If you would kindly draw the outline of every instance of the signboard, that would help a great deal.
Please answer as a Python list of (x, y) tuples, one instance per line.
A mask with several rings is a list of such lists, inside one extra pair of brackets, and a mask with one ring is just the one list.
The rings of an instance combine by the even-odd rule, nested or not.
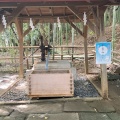
[(100, 42), (96, 43), (96, 64), (110, 64), (111, 62), (111, 42)]

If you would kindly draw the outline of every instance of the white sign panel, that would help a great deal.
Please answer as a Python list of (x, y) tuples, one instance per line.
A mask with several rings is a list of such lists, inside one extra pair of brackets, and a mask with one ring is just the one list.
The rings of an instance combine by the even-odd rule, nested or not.
[(110, 64), (111, 62), (111, 43), (109, 42), (99, 42), (97, 43), (96, 44), (96, 64)]

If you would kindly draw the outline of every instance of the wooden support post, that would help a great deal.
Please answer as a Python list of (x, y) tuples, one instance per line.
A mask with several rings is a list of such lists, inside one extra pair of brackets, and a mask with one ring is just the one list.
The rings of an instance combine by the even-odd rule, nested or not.
[(53, 50), (52, 48), (53, 52), (53, 61), (55, 57), (54, 58), (55, 48), (53, 44)]
[[(102, 92), (102, 96), (104, 99), (108, 99), (108, 85), (107, 72), (106, 64), (101, 64), (101, 86)], [(102, 9), (100, 12), (100, 36), (99, 40), (102, 42), (106, 41), (104, 35), (104, 12)]]
[[(29, 69), (29, 63), (28, 59), (26, 59), (27, 69)], [(26, 48), (26, 57), (28, 57), (28, 48)]]
[(72, 55), (71, 58), (73, 62), (73, 60), (74, 48), (73, 49), (74, 43), (74, 28), (72, 26)]
[(24, 73), (23, 68), (23, 25), (22, 21), (21, 21), (17, 19), (15, 21), (17, 29), (17, 31), (19, 39), (19, 52), (20, 56), (19, 60), (21, 61), (19, 61), (20, 65), (19, 76), (21, 78), (23, 78), (23, 71)]
[[(32, 60), (32, 66), (34, 63), (34, 59), (33, 55), (34, 51), (34, 48), (31, 48)], [(33, 34), (31, 32), (31, 46), (34, 46)]]
[(61, 60), (63, 60), (63, 47), (61, 47)]
[(66, 24), (66, 45), (68, 45), (68, 24), (66, 22), (65, 26)]
[(71, 58), (73, 62), (74, 49), (74, 47), (72, 47), (72, 51)]
[(83, 31), (84, 41), (84, 53), (85, 57), (84, 55), (85, 65), (85, 74), (88, 74), (88, 57), (87, 44), (87, 33), (88, 29), (87, 25), (84, 25)]

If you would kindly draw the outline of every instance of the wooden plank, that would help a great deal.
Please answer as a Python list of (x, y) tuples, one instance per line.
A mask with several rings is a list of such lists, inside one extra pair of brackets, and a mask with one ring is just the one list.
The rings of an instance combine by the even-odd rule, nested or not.
[(91, 82), (98, 92), (102, 97), (101, 83), (101, 81), (96, 80), (96, 78), (92, 75), (87, 75), (88, 80)]
[(117, 54), (120, 55), (120, 53), (116, 51), (112, 51), (113, 54)]
[(61, 47), (61, 60), (63, 60), (63, 47)]
[(88, 74), (88, 57), (87, 44), (87, 34), (88, 28), (86, 24), (84, 27), (84, 31), (83, 29), (84, 33), (83, 31), (84, 35), (84, 52), (85, 58), (84, 56), (85, 60), (84, 58), (85, 62), (85, 74)]
[[(31, 0), (0, 0), (0, 2), (29, 2), (27, 3), (32, 2), (32, 3), (35, 2), (58, 2), (62, 1), (63, 3), (64, 0), (33, 0), (35, 1)], [(87, 1), (91, 2), (91, 0), (74, 0), (76, 2), (77, 1), (82, 2), (84, 1), (89, 2)], [(73, 1), (73, 0), (65, 0), (66, 2)], [(99, 0), (95, 0), (93, 1), (97, 1)], [(110, 0), (112, 1), (114, 0)]]
[[(69, 6), (67, 5), (72, 6), (78, 6), (89, 5), (87, 6), (92, 5), (104, 5), (105, 3), (106, 7), (108, 5), (118, 5), (120, 2), (116, 2), (114, 3), (109, 1), (101, 0), (103, 1), (100, 0), (96, 2), (91, 2), (81, 1), (83, 2), (77, 1), (75, 2), (72, 0), (69, 2), (64, 1), (60, 2), (61, 1), (53, 2), (55, 1), (50, 2), (46, 2), (46, 4), (43, 0), (43, 2), (36, 2), (32, 0), (34, 2), (27, 2), (26, 8), (27, 7), (41, 7), (39, 6), (47, 7), (56, 6), (54, 7), (65, 6)], [(0, 7), (5, 8), (16, 8), (17, 6), (17, 2), (15, 1), (16, 2), (11, 2), (11, 0), (10, 1), (8, 0), (8, 2), (6, 2), (3, 0), (4, 1), (0, 2)], [(26, 0), (23, 1), (26, 2)]]
[(22, 80), (20, 79), (17, 80), (10, 85), (7, 89), (3, 90), (2, 91), (1, 93), (0, 91), (0, 96), (2, 96), (12, 88), (20, 81)]
[(15, 21), (16, 25), (19, 38), (19, 51), (20, 57), (19, 55), (20, 59), (19, 57), (20, 68), (19, 73), (19, 77), (23, 78), (23, 72), (24, 74), (23, 67), (23, 63), (22, 65), (23, 61), (23, 25), (21, 20), (20, 22), (17, 18)]
[(116, 62), (120, 63), (120, 60), (115, 58), (111, 59)]
[(47, 72), (43, 74), (37, 74), (39, 73), (33, 74), (30, 75), (30, 79), (28, 80), (29, 84), (28, 93), (30, 96), (48, 97), (69, 96), (73, 96), (74, 92), (72, 91), (74, 91), (73, 78), (72, 78), (70, 73), (65, 73), (67, 72), (61, 73), (47, 73)]
[[(54, 46), (54, 48), (62, 48), (60, 47), (67, 48), (84, 48), (84, 46), (76, 45), (73, 46), (71, 45), (66, 46), (68, 45), (62, 45), (60, 46)], [(4, 47), (0, 46), (0, 49), (18, 49), (20, 47), (18, 46), (8, 46)], [(39, 48), (41, 46), (23, 46), (23, 48)], [(95, 46), (88, 46), (88, 48), (95, 48)]]

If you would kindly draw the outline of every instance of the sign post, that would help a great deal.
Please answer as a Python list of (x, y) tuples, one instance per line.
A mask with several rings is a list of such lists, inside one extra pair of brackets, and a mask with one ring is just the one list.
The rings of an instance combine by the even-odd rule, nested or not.
[(109, 42), (100, 42), (96, 43), (96, 64), (101, 64), (101, 91), (102, 89), (101, 94), (102, 92), (102, 97), (106, 99), (108, 98), (108, 84), (107, 75), (106, 64), (110, 64), (111, 62), (111, 43)]

